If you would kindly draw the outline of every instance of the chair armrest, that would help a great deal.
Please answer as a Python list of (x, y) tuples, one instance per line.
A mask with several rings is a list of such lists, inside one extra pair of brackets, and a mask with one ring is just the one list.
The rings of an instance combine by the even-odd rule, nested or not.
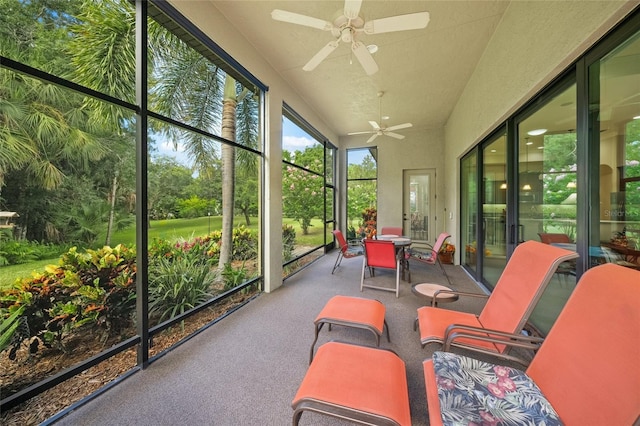
[[(507, 346), (511, 348), (516, 347), (535, 351), (538, 350), (545, 338), (534, 336), (529, 336), (519, 333), (512, 333), (460, 324), (453, 324), (447, 327), (443, 341), (443, 350), (448, 353), (452, 344), (458, 339), (464, 338), (473, 340), (484, 341)], [(529, 363), (520, 358), (503, 353), (497, 353), (474, 347), (470, 345), (458, 344), (458, 346), (518, 362), (524, 365)]]
[(440, 294), (452, 294), (460, 296), (465, 296), (483, 298), (488, 298), (489, 296), (485, 294), (468, 292), (465, 292), (453, 290), (437, 290), (434, 294), (433, 298), (432, 299), (432, 306), (436, 307), (437, 301), (437, 296)]
[(482, 298), (488, 299), (489, 295), (478, 293), (458, 291), (456, 290), (437, 290), (434, 294), (434, 296), (432, 300), (432, 306), (436, 306), (437, 300), (437, 296), (442, 293), (458, 295), (459, 296), (464, 296)]

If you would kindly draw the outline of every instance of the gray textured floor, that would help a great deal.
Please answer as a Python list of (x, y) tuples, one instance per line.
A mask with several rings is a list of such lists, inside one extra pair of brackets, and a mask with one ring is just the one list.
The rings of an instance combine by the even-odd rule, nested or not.
[[(56, 423), (62, 425), (290, 425), (293, 411), (290, 404), (307, 369), (309, 352), (314, 334), (313, 321), (328, 299), (337, 294), (357, 296), (381, 300), (385, 305), (392, 343), (382, 337), (381, 346), (393, 349), (406, 362), (413, 425), (428, 425), (422, 367), (422, 361), (438, 348), (434, 344), (421, 349), (417, 332), (412, 329), (417, 310), (424, 302), (412, 294), (409, 283), (402, 282), (400, 297), (396, 298), (394, 293), (370, 289), (360, 292), (359, 281), (362, 259), (345, 259), (334, 275), (329, 274), (336, 256), (333, 252), (288, 280), (281, 288), (270, 294), (264, 294), (150, 365), (146, 370), (135, 374), (104, 394), (82, 406)], [(331, 332), (323, 328), (317, 346), (331, 339), (374, 344), (374, 338), (369, 331), (334, 326)], [(412, 263), (412, 283), (425, 282), (448, 284), (437, 267)], [(479, 291), (459, 266), (446, 265), (455, 289)], [(311, 413), (304, 413), (300, 425), (344, 425), (352, 423)], [(440, 306), (444, 308), (478, 313), (484, 301), (471, 298)], [(392, 285), (394, 277), (387, 271), (379, 271), (374, 279)]]

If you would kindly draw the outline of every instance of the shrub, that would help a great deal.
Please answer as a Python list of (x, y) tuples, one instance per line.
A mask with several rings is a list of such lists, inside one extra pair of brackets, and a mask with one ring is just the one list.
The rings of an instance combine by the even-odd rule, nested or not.
[(293, 255), (293, 251), (295, 247), (296, 234), (295, 230), (293, 226), (287, 225), (283, 225), (282, 228), (283, 252), (283, 257), (284, 261), (292, 260)]
[(257, 257), (257, 246), (258, 248), (257, 234), (241, 225), (233, 230), (233, 248), (232, 252), (233, 260), (249, 260)]
[(0, 266), (5, 265), (24, 264), (36, 260), (52, 258), (58, 256), (68, 250), (68, 246), (51, 244), (42, 244), (37, 242), (21, 241), (15, 240), (8, 238), (2, 238), (0, 241)]
[(186, 257), (158, 258), (149, 264), (149, 306), (150, 314), (158, 317), (160, 321), (172, 318), (189, 310), (211, 298), (210, 287), (213, 280), (213, 276), (210, 267), (201, 259)]
[(22, 318), (26, 321), (28, 334), (13, 340), (12, 356), (24, 339), (30, 339), (30, 346), (32, 353), (36, 351), (40, 342), (48, 347), (54, 344), (59, 344), (68, 333), (84, 325), (90, 324), (99, 328), (107, 335), (119, 332), (131, 324), (131, 315), (135, 308), (135, 252), (119, 245), (114, 248), (104, 247), (99, 250), (88, 250), (84, 253), (78, 253), (75, 246), (62, 256), (59, 265), (48, 265), (44, 272), (18, 281), (12, 287), (3, 290), (0, 296), (0, 312), (5, 320), (18, 310), (23, 310)]
[(242, 265), (239, 269), (234, 269), (230, 263), (226, 263), (223, 270), (222, 275), (224, 279), (224, 291), (229, 290), (241, 285), (244, 281), (247, 274), (244, 263)]

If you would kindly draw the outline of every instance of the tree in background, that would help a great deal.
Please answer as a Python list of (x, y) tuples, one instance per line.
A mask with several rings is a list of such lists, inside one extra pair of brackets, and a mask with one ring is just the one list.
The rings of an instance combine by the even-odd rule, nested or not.
[(349, 228), (354, 229), (363, 225), (362, 219), (362, 215), (365, 210), (371, 208), (376, 209), (377, 203), (377, 166), (373, 157), (368, 153), (359, 164), (349, 164), (348, 174), (347, 201), (347, 217)]
[(324, 218), (324, 179), (321, 174), (317, 174), (303, 169), (322, 171), (324, 163), (324, 146), (318, 145), (313, 147), (309, 147), (302, 151), (296, 151), (292, 154), (288, 153), (290, 161), (294, 161), (305, 169), (283, 163), (283, 216), (299, 221), (304, 235), (308, 235), (312, 218)]

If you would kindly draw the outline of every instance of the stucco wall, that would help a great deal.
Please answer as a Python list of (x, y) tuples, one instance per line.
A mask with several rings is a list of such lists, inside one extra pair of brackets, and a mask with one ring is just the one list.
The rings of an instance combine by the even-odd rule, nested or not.
[[(403, 130), (401, 134), (405, 135), (405, 139), (399, 140), (388, 137), (380, 136), (370, 145), (378, 147), (378, 214), (377, 221), (379, 230), (383, 226), (402, 226), (403, 220), (403, 170), (432, 169), (436, 171), (436, 193), (438, 197), (436, 203), (436, 211), (438, 220), (436, 224), (436, 235), (443, 230), (446, 225), (443, 221), (444, 217), (444, 197), (440, 195), (444, 190), (444, 183), (442, 178), (444, 151), (444, 129), (434, 130)], [(341, 138), (341, 146), (346, 149), (370, 146), (365, 143), (368, 135), (363, 136)], [(346, 200), (343, 196), (341, 201), (344, 205)], [(347, 219), (343, 217), (342, 222)]]
[[(456, 105), (445, 127), (445, 194), (456, 194), (459, 187), (459, 160), (461, 156), (499, 125), (579, 57), (636, 6), (639, 2), (607, 1), (513, 1), (507, 9), (462, 95)], [(456, 220), (450, 231), (456, 240), (459, 226), (457, 222), (459, 202), (457, 196), (445, 199), (446, 210), (455, 212)]]

